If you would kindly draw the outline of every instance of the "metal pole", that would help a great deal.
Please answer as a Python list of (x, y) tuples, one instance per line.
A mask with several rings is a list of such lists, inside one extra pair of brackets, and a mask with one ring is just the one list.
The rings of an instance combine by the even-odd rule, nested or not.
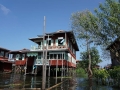
[(45, 84), (46, 78), (45, 71), (46, 73), (45, 68), (45, 63), (44, 59), (45, 61), (44, 52), (44, 47), (45, 35), (45, 15), (44, 18), (44, 23), (43, 36), (43, 64), (42, 77), (42, 90), (45, 90), (46, 82)]
[(57, 83), (57, 75), (58, 63), (58, 53), (57, 55), (57, 59), (56, 70), (56, 85)]

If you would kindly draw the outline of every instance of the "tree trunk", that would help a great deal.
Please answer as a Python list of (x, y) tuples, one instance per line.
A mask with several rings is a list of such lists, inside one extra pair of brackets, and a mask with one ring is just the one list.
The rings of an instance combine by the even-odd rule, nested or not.
[(87, 46), (88, 58), (89, 62), (88, 69), (88, 78), (91, 79), (93, 74), (91, 68), (91, 61), (90, 48), (90, 43), (88, 42), (88, 38), (86, 38)]
[(91, 65), (91, 60), (90, 49), (88, 51), (89, 56), (89, 60), (88, 71), (88, 75), (89, 79), (92, 78), (93, 72), (92, 74)]

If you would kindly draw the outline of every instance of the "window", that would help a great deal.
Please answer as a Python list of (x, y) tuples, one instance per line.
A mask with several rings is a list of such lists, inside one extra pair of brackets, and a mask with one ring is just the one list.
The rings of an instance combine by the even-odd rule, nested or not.
[(51, 40), (47, 40), (48, 45), (51, 45)]
[[(58, 59), (56, 58), (60, 59), (64, 59), (64, 54), (62, 55), (63, 54), (54, 54), (56, 57), (53, 59)], [(58, 57), (56, 56), (58, 55)]]
[(59, 37), (58, 40), (58, 46), (64, 45), (64, 41), (66, 41), (62, 38), (64, 37)]
[(8, 58), (9, 56), (9, 54), (7, 53), (5, 53), (5, 57)]
[(42, 44), (41, 40), (38, 44), (38, 49), (41, 49)]
[(42, 44), (42, 42), (39, 42), (40, 47)]
[(54, 59), (53, 54), (50, 54), (50, 59)]
[(49, 59), (49, 52), (47, 52), (47, 59)]
[(22, 60), (26, 59), (25, 58), (25, 54), (22, 54)]
[(56, 59), (57, 55), (55, 53), (54, 55), (54, 59)]
[(61, 54), (58, 54), (58, 59), (61, 59)]
[(19, 60), (20, 55), (18, 53), (16, 56), (16, 60)]
[(39, 46), (40, 45), (43, 43), (39, 42)]
[(4, 51), (0, 51), (0, 56), (4, 57), (2, 56), (4, 56)]
[(62, 59), (66, 59), (65, 58), (63, 53)]
[(38, 59), (41, 59), (41, 53), (38, 53)]

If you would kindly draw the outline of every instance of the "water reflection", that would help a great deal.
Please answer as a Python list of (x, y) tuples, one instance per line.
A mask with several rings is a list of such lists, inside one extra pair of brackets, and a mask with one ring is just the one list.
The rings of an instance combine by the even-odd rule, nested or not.
[[(28, 75), (26, 76), (18, 74), (14, 75), (15, 74), (0, 74), (0, 89), (9, 89), (7, 88), (11, 89), (16, 88), (20, 89), (25, 88), (41, 88), (42, 84), (42, 77), (40, 76), (34, 76)], [(79, 77), (75, 78), (75, 77), (70, 79), (69, 79), (55, 88), (51, 90), (120, 90), (116, 88), (112, 88), (111, 86), (106, 86), (98, 85), (93, 81), (92, 81), (92, 85), (90, 85), (91, 83), (89, 82), (88, 81), (86, 78), (81, 78)], [(46, 88), (48, 88), (54, 85), (55, 85), (56, 81), (56, 78), (54, 77), (47, 77), (46, 80)], [(64, 78), (57, 78), (57, 83), (59, 83), (65, 80)]]

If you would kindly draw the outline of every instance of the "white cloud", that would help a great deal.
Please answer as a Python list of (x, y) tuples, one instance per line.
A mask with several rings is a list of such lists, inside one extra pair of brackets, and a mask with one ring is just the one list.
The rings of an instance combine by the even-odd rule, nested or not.
[(4, 5), (0, 4), (0, 11), (1, 9), (6, 16), (10, 11), (10, 9), (6, 8)]

